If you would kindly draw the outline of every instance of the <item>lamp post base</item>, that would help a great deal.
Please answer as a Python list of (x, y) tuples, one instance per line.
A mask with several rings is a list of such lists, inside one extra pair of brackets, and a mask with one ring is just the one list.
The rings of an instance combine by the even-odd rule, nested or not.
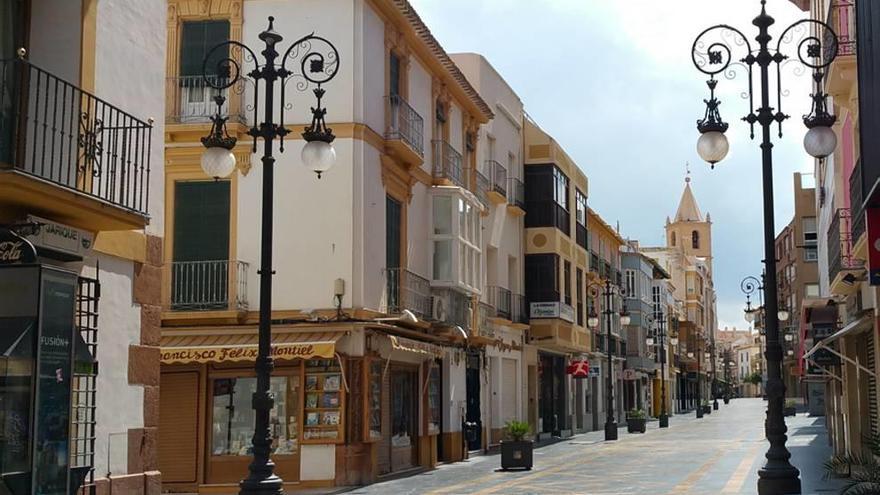
[(610, 441), (618, 439), (618, 426), (616, 421), (607, 421), (605, 424), (605, 441)]
[(239, 485), (240, 488), (239, 495), (283, 495), (283, 482), (277, 475), (271, 474), (268, 478), (262, 479), (254, 479), (248, 478), (241, 481)]
[(702, 418), (703, 416), (703, 406), (698, 404), (696, 410), (696, 418)]
[(718, 410), (719, 408), (719, 404), (717, 398), (715, 398), (713, 402), (713, 410)]
[(662, 428), (667, 428), (669, 425), (669, 419), (668, 415), (662, 413), (659, 417), (659, 427)]
[(790, 464), (782, 468), (769, 468), (765, 466), (758, 470), (758, 491), (759, 495), (794, 494), (801, 494), (801, 483), (799, 477), (799, 470)]

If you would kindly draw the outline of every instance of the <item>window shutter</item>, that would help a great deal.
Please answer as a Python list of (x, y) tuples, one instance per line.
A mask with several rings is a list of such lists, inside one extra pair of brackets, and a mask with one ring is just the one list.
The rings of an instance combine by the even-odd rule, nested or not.
[(178, 182), (175, 186), (175, 199), (173, 257), (173, 261), (190, 261), (229, 260), (229, 246), (230, 186), (229, 181), (199, 181), (197, 182)]
[[(183, 24), (181, 43), (181, 57), (180, 76), (201, 76), (205, 57), (211, 49), (220, 43), (229, 40), (230, 26), (229, 22), (225, 20), (219, 21), (209, 21), (187, 22)], [(209, 75), (214, 75), (219, 61), (229, 56), (228, 46), (226, 49), (219, 49), (213, 52), (205, 68)]]
[(389, 62), (389, 79), (390, 87), (389, 92), (392, 97), (400, 94), (400, 58), (395, 54), (391, 52)]

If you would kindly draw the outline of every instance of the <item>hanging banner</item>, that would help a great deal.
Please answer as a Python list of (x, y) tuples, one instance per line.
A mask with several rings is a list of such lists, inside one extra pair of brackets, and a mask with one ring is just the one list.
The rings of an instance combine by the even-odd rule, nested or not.
[(870, 285), (875, 286), (880, 285), (880, 208), (866, 208), (867, 226), (867, 244), (868, 258), (869, 280)]
[(584, 360), (574, 360), (567, 366), (566, 371), (567, 374), (572, 375), (572, 378), (577, 379), (582, 379), (590, 377), (590, 366), (588, 361)]

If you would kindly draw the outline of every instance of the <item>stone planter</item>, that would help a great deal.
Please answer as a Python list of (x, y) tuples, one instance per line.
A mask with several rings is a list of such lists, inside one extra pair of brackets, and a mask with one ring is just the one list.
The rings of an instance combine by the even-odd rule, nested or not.
[(723, 401), (725, 405), (729, 404), (730, 400), (730, 398), (729, 397), (725, 397), (724, 396)]
[(627, 418), (627, 427), (628, 433), (645, 433), (646, 429), (646, 418)]
[(711, 414), (712, 410), (712, 406), (710, 405), (704, 405), (702, 406), (703, 410), (703, 413), (706, 414)]
[(533, 465), (533, 442), (529, 440), (523, 440), (519, 441), (501, 441), (501, 467), (505, 470), (516, 468), (530, 470)]

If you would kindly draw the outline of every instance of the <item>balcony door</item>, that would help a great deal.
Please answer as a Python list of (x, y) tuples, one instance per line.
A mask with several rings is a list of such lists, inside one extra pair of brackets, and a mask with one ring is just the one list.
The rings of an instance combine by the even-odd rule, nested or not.
[(401, 297), (400, 293), (402, 253), (401, 247), (402, 239), (402, 204), (390, 196), (386, 196), (386, 263), (388, 308), (395, 313), (401, 310)]
[(171, 302), (173, 310), (224, 310), (228, 308), (229, 278), (230, 200), (230, 181), (177, 181), (175, 185), (174, 224)]
[[(217, 63), (229, 56), (228, 47), (211, 51), (217, 45), (230, 39), (230, 24), (228, 20), (212, 20), (210, 21), (196, 21), (183, 23), (181, 33), (180, 71), (178, 82), (180, 105), (178, 118), (180, 122), (191, 122), (204, 121), (214, 111), (214, 105), (211, 100), (214, 95), (213, 90), (205, 84), (204, 77), (214, 80), (224, 76), (217, 73)], [(210, 54), (210, 58), (205, 65), (205, 57)]]
[[(10, 61), (15, 59), (17, 48), (27, 47), (27, 11), (28, 3), (23, 0), (5, 0), (0, 3), (0, 61)], [(18, 86), (20, 82), (16, 76), (18, 71), (12, 70), (17, 66), (11, 62), (0, 62), (0, 162), (11, 162), (13, 149), (13, 124), (16, 96), (19, 91)]]

